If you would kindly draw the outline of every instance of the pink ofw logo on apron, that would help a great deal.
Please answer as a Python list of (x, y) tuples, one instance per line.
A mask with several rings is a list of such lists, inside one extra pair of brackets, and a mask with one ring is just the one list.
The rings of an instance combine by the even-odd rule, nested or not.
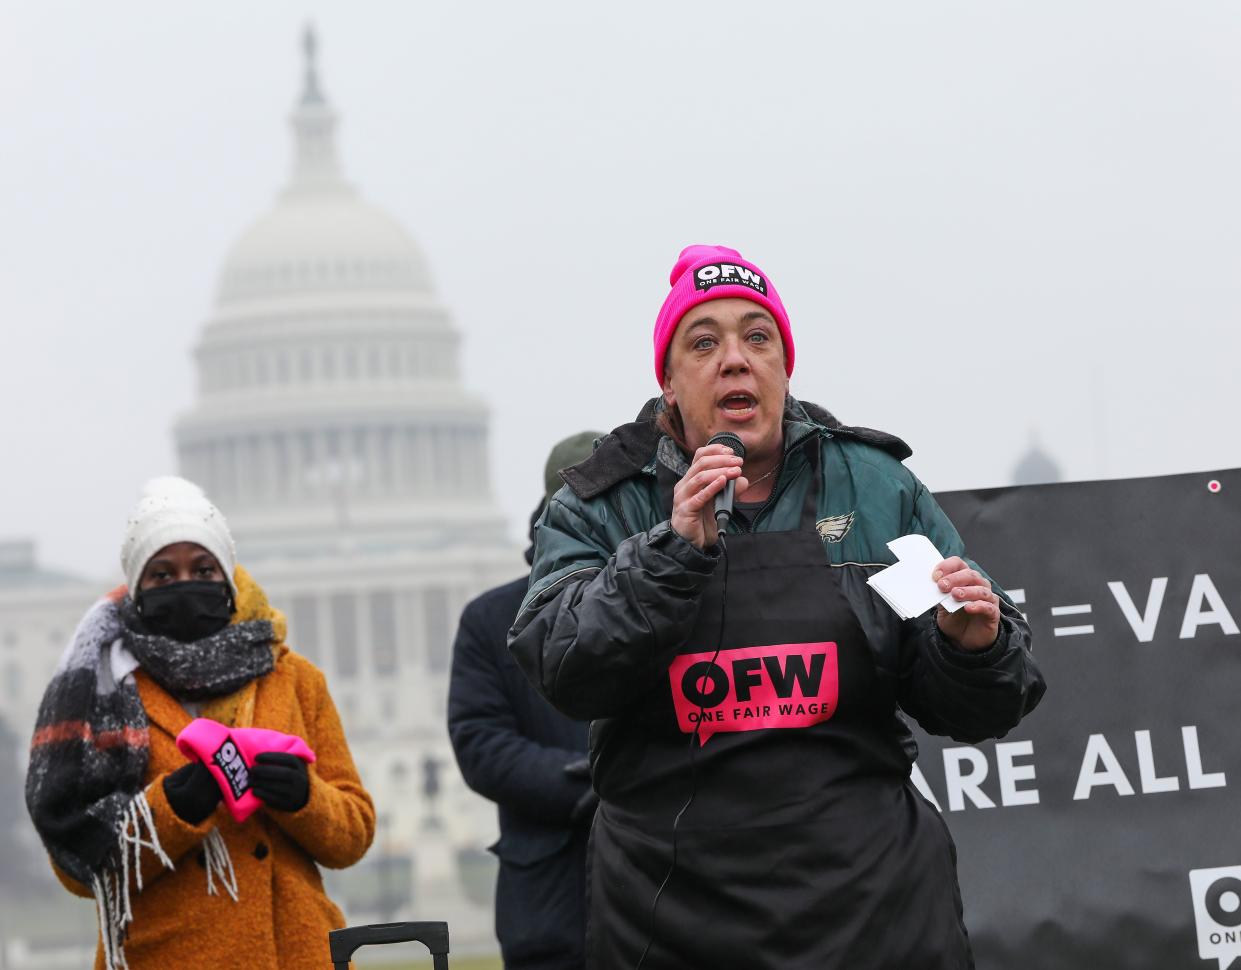
[(669, 667), (670, 685), (679, 726), (684, 733), (693, 733), (697, 727), (702, 745), (716, 732), (740, 732), (774, 728), (805, 728), (830, 719), (835, 712), (839, 694), (839, 674), (835, 641), (738, 648), (679, 655)]

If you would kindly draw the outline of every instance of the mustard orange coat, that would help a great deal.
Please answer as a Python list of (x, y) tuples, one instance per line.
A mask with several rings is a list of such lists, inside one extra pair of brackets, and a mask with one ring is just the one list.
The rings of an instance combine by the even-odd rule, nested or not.
[[(123, 948), (131, 970), (215, 970), (242, 967), (258, 970), (310, 970), (330, 966), (327, 932), (344, 925), (341, 912), (325, 894), (318, 865), (341, 869), (359, 861), (372, 843), (375, 821), (373, 803), (360, 781), (322, 671), (284, 645), (285, 618), (269, 606), (261, 589), (239, 567), (237, 609), (233, 622), (268, 618), (276, 630), (275, 669), (223, 702), (214, 702), (203, 714), (236, 725), (268, 728), (303, 737), (318, 756), (309, 767), (310, 801), (294, 814), (263, 808), (239, 825), (221, 805), (198, 827), (183, 822), (172, 810), (163, 792), (163, 778), (187, 762), (175, 745), (175, 737), (192, 719), (178, 702), (140, 671), (134, 673), (150, 725), (150, 749), (146, 793), (160, 843), (176, 867), (168, 871), (150, 851), (143, 851), (143, 890), (132, 889), (133, 919)], [(231, 857), (238, 885), (237, 903), (217, 885), (217, 895), (208, 895), (202, 842), (213, 827), (219, 829)], [(89, 889), (58, 870), (60, 880), (77, 895), (91, 896)], [(104, 968), (101, 942), (96, 953), (95, 970)]]

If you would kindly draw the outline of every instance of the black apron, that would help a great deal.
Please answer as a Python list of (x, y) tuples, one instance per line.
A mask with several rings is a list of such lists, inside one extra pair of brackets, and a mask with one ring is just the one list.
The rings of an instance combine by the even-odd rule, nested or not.
[[(963, 970), (974, 967), (962, 918), (954, 845), (941, 818), (909, 782), (910, 763), (898, 740), (895, 683), (877, 675), (872, 651), (828, 561), (813, 522), (822, 473), (813, 459), (814, 476), (796, 532), (727, 535), (725, 556), (704, 596), (695, 629), (645, 703), (632, 713), (592, 725), (596, 785), (603, 801), (592, 830), (588, 970), (633, 970), (651, 937), (652, 904), (671, 864), (673, 820), (694, 790), (693, 802), (676, 827), (676, 867), (658, 902), (653, 939), (643, 970), (800, 970)], [(661, 467), (661, 490), (668, 508), (675, 477)]]

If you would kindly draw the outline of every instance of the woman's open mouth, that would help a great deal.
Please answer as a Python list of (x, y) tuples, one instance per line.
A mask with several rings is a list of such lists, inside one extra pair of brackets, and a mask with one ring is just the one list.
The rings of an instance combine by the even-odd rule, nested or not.
[(736, 393), (724, 397), (719, 403), (719, 408), (731, 419), (738, 420), (750, 417), (756, 409), (757, 401), (753, 396), (745, 393)]

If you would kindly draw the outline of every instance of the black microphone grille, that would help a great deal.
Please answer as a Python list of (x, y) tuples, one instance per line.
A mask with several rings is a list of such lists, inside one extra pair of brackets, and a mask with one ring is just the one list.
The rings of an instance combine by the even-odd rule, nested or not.
[(707, 445), (721, 444), (731, 449), (736, 456), (744, 459), (746, 455), (746, 450), (744, 445), (740, 438), (735, 433), (729, 432), (719, 432), (711, 437)]

